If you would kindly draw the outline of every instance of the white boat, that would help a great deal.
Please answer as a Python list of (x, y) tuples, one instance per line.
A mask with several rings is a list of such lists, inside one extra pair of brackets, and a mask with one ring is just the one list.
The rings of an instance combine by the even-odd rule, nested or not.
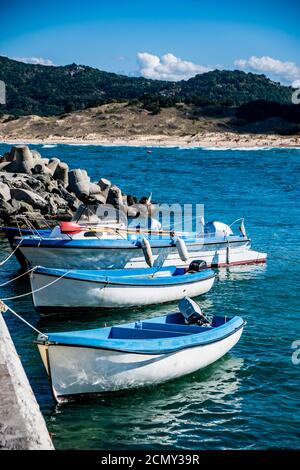
[(34, 307), (42, 314), (62, 312), (66, 310), (89, 308), (115, 308), (139, 306), (162, 303), (179, 300), (186, 296), (193, 297), (201, 295), (207, 292), (212, 288), (215, 277), (214, 271), (206, 268), (205, 263), (193, 262), (190, 269), (172, 267), (160, 268), (147, 268), (116, 270), (100, 270), (96, 271), (76, 270), (71, 271), (41, 267), (36, 267), (30, 274), (31, 289)]
[(210, 323), (203, 322), (203, 317), (197, 306), (188, 299), (183, 299), (184, 307), (183, 315), (179, 312), (137, 322), (89, 330), (39, 335), (37, 345), (43, 362), (48, 374), (54, 398), (58, 402), (110, 392), (156, 384), (167, 381), (192, 373), (213, 363), (226, 354), (240, 339), (245, 323), (241, 317), (214, 316)]
[[(251, 249), (251, 241), (246, 234), (234, 235), (228, 225), (218, 222), (208, 223), (203, 234), (190, 233), (178, 235), (172, 232), (142, 233), (132, 229), (118, 229), (112, 226), (108, 228), (104, 227), (97, 228), (77, 226), (72, 222), (55, 228), (50, 236), (36, 235), (15, 238), (14, 246), (19, 245), (19, 250), (30, 266), (42, 266), (54, 268), (75, 269), (79, 267), (86, 270), (103, 269), (146, 268), (149, 264), (146, 260), (142, 242), (146, 238), (149, 242), (153, 259), (153, 266), (187, 266), (194, 258), (203, 260), (211, 267), (218, 267), (245, 264), (265, 263), (267, 255)], [(184, 244), (186, 253), (184, 254), (178, 249), (178, 241)]]

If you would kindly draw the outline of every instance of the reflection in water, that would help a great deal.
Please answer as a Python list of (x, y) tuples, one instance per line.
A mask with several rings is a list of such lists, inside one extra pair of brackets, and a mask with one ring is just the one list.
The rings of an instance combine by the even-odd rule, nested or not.
[(259, 264), (257, 265), (249, 265), (231, 266), (227, 268), (223, 269), (219, 269), (217, 273), (220, 281), (230, 280), (235, 281), (240, 281), (256, 279), (257, 280), (261, 280), (266, 274), (267, 268), (267, 264)]
[[(208, 429), (215, 430), (214, 438), (222, 442), (221, 429), (226, 433), (226, 428), (233, 419), (237, 420), (242, 407), (242, 396), (238, 394), (240, 382), (239, 373), (243, 365), (244, 360), (228, 355), (210, 367), (181, 379), (157, 386), (134, 391), (104, 396), (89, 402), (71, 403), (56, 406), (51, 416), (50, 423), (50, 431), (54, 433), (54, 444), (60, 445), (62, 439), (64, 448), (71, 447), (87, 447), (87, 439), (89, 448), (106, 449), (141, 446), (160, 448), (171, 446), (182, 448), (190, 448), (193, 443), (198, 443), (199, 448), (206, 448)], [(82, 407), (82, 418), (78, 418), (78, 406)], [(72, 426), (73, 414), (76, 414), (76, 426)], [(70, 432), (66, 431), (70, 425)], [(202, 435), (204, 430), (206, 436)]]

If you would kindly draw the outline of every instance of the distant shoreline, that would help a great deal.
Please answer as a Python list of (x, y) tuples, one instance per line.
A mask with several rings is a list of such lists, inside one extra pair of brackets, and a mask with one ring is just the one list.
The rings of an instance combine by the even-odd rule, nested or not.
[(300, 136), (285, 136), (265, 134), (238, 134), (226, 132), (222, 133), (214, 132), (203, 135), (185, 136), (181, 137), (175, 136), (155, 135), (151, 136), (142, 135), (119, 138), (110, 138), (98, 136), (97, 137), (81, 139), (77, 138), (50, 136), (44, 139), (30, 138), (28, 136), (25, 138), (11, 139), (0, 136), (0, 142), (4, 144), (11, 144), (56, 145), (60, 144), (75, 145), (114, 146), (143, 147), (156, 147), (213, 148), (227, 149), (252, 148), (300, 148)]

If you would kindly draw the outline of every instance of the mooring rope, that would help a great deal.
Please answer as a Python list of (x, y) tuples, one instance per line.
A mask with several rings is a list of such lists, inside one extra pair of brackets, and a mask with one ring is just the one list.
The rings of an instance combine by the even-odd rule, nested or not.
[(48, 338), (48, 336), (36, 328), (26, 320), (17, 313), (10, 307), (1, 300), (0, 301), (0, 312), (5, 312), (8, 310), (19, 319), (23, 322), (29, 327), (40, 335), (41, 335), (46, 338)]
[(71, 272), (71, 270), (68, 271), (63, 274), (63, 275), (47, 284), (46, 285), (26, 293), (1, 299), (0, 300), (1, 301), (13, 300), (24, 297), (30, 295), (31, 295), (44, 289), (54, 284), (60, 280), (65, 276)]
[(15, 248), (6, 259), (0, 262), (0, 266), (4, 265), (15, 253), (20, 246), (23, 240), (24, 239), (21, 239), (17, 246)]
[(0, 288), (1, 288), (7, 285), (12, 282), (13, 282), (22, 277), (28, 274), (36, 269), (36, 267), (34, 267), (29, 270), (21, 274), (16, 277), (5, 282), (1, 284), (0, 283)]

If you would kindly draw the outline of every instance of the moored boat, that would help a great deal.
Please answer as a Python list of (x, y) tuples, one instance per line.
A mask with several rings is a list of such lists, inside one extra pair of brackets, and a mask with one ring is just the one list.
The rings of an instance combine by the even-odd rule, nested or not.
[(115, 270), (67, 270), (36, 267), (30, 275), (33, 303), (35, 308), (42, 314), (62, 312), (68, 310), (91, 308), (95, 309), (143, 306), (179, 300), (185, 296), (194, 297), (204, 294), (212, 288), (215, 277), (214, 271), (206, 268), (205, 263), (194, 261), (189, 268), (163, 267), (159, 269), (155, 268), (146, 268)]
[[(149, 242), (154, 266), (187, 266), (192, 259), (203, 259), (210, 267), (218, 267), (245, 264), (256, 264), (265, 262), (267, 255), (251, 249), (251, 241), (246, 234), (234, 235), (231, 231), (225, 234), (218, 230), (200, 234), (177, 235), (170, 233), (166, 235), (139, 233), (135, 231), (118, 229), (111, 227), (107, 230), (103, 227), (97, 231), (93, 228), (78, 228), (78, 233), (74, 224), (70, 228), (70, 232), (58, 233), (57, 228), (50, 237), (42, 237), (37, 235), (24, 237), (20, 239), (16, 239), (15, 244), (20, 243), (20, 251), (27, 260), (28, 264), (32, 266), (39, 265), (54, 268), (76, 269), (79, 265), (82, 269), (106, 269), (145, 268), (148, 264), (145, 258), (142, 243), (145, 237)], [(186, 248), (187, 257), (178, 250), (178, 239), (182, 240)]]
[[(148, 239), (154, 266), (187, 266), (192, 259), (203, 259), (210, 267), (218, 267), (245, 264), (265, 263), (267, 255), (251, 249), (251, 241), (245, 230), (243, 219), (238, 219), (230, 225), (215, 221), (204, 224), (201, 232), (177, 232), (172, 229), (163, 229), (158, 221), (152, 217), (143, 222), (132, 218), (125, 220), (114, 213), (110, 215), (110, 208), (102, 205), (100, 215), (98, 205), (82, 205), (78, 210), (71, 222), (62, 222), (51, 230), (39, 230), (31, 228), (31, 232), (25, 231), (18, 237), (17, 229), (7, 229), (6, 233), (13, 248), (17, 250), (19, 262), (32, 266), (42, 266), (54, 268), (71, 269), (102, 269), (144, 268), (149, 265), (143, 247), (143, 240)], [(233, 234), (232, 227), (236, 222), (240, 222), (239, 232)]]
[[(19, 249), (14, 243), (16, 237), (20, 237), (32, 235), (33, 233), (32, 229), (27, 229), (15, 227), (10, 227), (4, 226), (0, 229), (5, 235), (9, 243), (12, 250), (15, 250), (15, 255), (21, 266), (26, 266), (26, 259)], [(51, 235), (51, 229), (40, 229), (36, 232), (42, 237), (46, 237)]]
[(192, 373), (213, 363), (227, 353), (240, 339), (245, 323), (241, 317), (216, 316), (208, 323), (195, 303), (187, 299), (183, 299), (183, 314), (178, 312), (137, 322), (96, 329), (61, 333), (50, 333), (38, 337), (37, 344), (41, 357), (48, 374), (54, 398), (57, 402), (109, 392), (140, 387), (165, 382)]

